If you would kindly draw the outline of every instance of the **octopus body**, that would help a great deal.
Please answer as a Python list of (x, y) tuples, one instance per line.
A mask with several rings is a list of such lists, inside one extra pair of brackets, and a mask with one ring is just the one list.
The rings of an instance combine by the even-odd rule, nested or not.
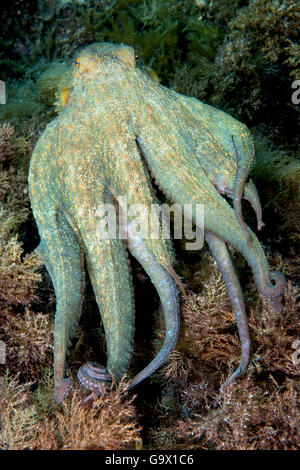
[[(94, 362), (82, 367), (78, 378), (93, 391), (101, 382), (110, 383), (111, 374), (119, 381), (130, 365), (134, 324), (134, 308), (127, 250), (138, 260), (150, 277), (159, 295), (164, 314), (166, 334), (162, 348), (150, 364), (129, 382), (131, 388), (157, 369), (167, 358), (176, 345), (179, 329), (178, 279), (172, 267), (174, 257), (170, 241), (162, 237), (142, 237), (135, 229), (135, 215), (130, 216), (121, 224), (125, 199), (129, 207), (140, 204), (144, 209), (139, 222), (148, 226), (153, 222), (152, 206), (157, 202), (154, 187), (154, 181), (172, 202), (191, 207), (188, 217), (196, 222), (196, 204), (203, 204), (205, 238), (224, 278), (236, 318), (242, 346), (242, 356), (240, 366), (226, 383), (244, 371), (249, 361), (250, 343), (242, 291), (226, 243), (230, 244), (243, 254), (252, 269), (257, 288), (264, 297), (272, 299), (279, 311), (285, 286), (284, 276), (277, 272), (270, 273), (263, 250), (256, 236), (243, 220), (241, 202), (243, 197), (249, 200), (256, 212), (259, 230), (263, 225), (259, 198), (253, 182), (247, 179), (255, 158), (252, 140), (248, 128), (224, 112), (163, 87), (138, 67), (133, 49), (129, 46), (104, 43), (95, 43), (84, 49), (79, 57), (68, 102), (58, 117), (47, 126), (37, 143), (31, 159), (29, 178), (30, 198), (41, 240), (37, 250), (45, 264), (53, 283), (57, 302), (54, 332), (54, 368), (56, 401), (60, 401), (67, 395), (71, 381), (65, 377), (67, 349), (81, 311), (86, 264), (104, 325), (107, 347), (107, 367), (99, 366), (98, 375)], [(98, 237), (103, 215), (98, 207), (116, 206), (118, 214), (117, 237)], [(233, 198), (233, 207), (223, 198), (223, 193)]]

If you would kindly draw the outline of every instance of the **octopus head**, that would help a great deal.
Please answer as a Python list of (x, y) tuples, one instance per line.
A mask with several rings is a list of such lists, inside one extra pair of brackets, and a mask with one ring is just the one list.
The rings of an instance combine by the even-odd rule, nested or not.
[(91, 75), (97, 71), (100, 64), (106, 59), (119, 61), (129, 67), (136, 68), (137, 66), (137, 60), (134, 49), (132, 47), (122, 44), (123, 45), (118, 45), (107, 43), (93, 43), (82, 51), (79, 57), (75, 62), (80, 76), (85, 75)]

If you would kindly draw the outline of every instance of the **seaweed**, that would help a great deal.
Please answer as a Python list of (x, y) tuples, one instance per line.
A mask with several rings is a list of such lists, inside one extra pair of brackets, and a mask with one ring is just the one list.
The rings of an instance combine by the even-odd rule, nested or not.
[[(47, 450), (72, 449), (76, 450), (131, 449), (140, 441), (140, 429), (135, 418), (135, 409), (132, 403), (134, 397), (129, 398), (126, 393), (127, 388), (124, 383), (119, 385), (116, 389), (99, 397), (95, 397), (91, 404), (83, 405), (80, 391), (74, 391), (71, 397), (61, 405), (57, 405), (50, 396), (49, 389), (40, 389), (36, 392), (32, 392), (33, 382), (21, 382), (19, 374), (14, 376), (6, 371), (2, 378), (0, 393), (0, 407), (1, 411), (0, 420), (0, 448), (8, 450)], [(49, 374), (45, 375), (44, 387), (50, 385)], [(41, 399), (46, 401), (41, 405)]]
[[(293, 343), (300, 333), (297, 312), (298, 289), (290, 282), (283, 314), (279, 316), (265, 301), (261, 313), (259, 312), (260, 298), (252, 299), (247, 291), (247, 299), (252, 301), (249, 313), (249, 326), (252, 339), (252, 357), (248, 372), (235, 383), (228, 386), (222, 394), (218, 389), (224, 380), (238, 365), (240, 352), (235, 323), (228, 301), (223, 282), (215, 271), (212, 278), (205, 283), (204, 290), (200, 295), (190, 294), (188, 303), (183, 306), (182, 317), (183, 325), (178, 343), (168, 363), (159, 373), (158, 379), (162, 388), (162, 397), (156, 409), (156, 418), (149, 423), (147, 444), (150, 448), (171, 449), (234, 449), (238, 450), (263, 449), (299, 449), (299, 411), (300, 371), (293, 359)], [(276, 270), (280, 267), (274, 262)], [(175, 389), (176, 395), (172, 402)], [(229, 369), (225, 374), (225, 367)]]
[(278, 144), (289, 141), (291, 147), (295, 149), (299, 146), (297, 129), (299, 125), (299, 108), (292, 105), (291, 99), (292, 91), (291, 86), (294, 79), (299, 75), (300, 61), (298, 44), (299, 36), (300, 7), (299, 2), (287, 1), (251, 0), (248, 5), (239, 9), (236, 15), (228, 24), (228, 30), (224, 42), (218, 51), (215, 62), (215, 72), (212, 80), (214, 91), (210, 99), (211, 104), (216, 105), (226, 110), (234, 116), (252, 126), (262, 122), (268, 122), (268, 136)]

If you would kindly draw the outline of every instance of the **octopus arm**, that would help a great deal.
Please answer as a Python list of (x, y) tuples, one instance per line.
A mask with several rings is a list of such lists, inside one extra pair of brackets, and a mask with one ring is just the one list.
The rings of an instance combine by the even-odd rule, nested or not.
[[(157, 182), (171, 201), (182, 205), (191, 203), (191, 216), (196, 224), (196, 204), (203, 204), (204, 210), (204, 228), (230, 244), (240, 252), (246, 259), (252, 270), (258, 290), (265, 297), (273, 300), (274, 305), (279, 311), (281, 303), (281, 297), (285, 289), (285, 277), (279, 272), (270, 273), (268, 264), (263, 250), (256, 236), (247, 225), (247, 231), (249, 235), (250, 245), (245, 238), (244, 233), (236, 218), (235, 213), (228, 203), (218, 192), (213, 185), (205, 176), (198, 165), (193, 160), (190, 164), (189, 172), (185, 170), (185, 162), (181, 155), (180, 150), (184, 153), (185, 149), (181, 147), (177, 150), (178, 158), (172, 159), (172, 146), (167, 142), (161, 143), (158, 134), (151, 147), (147, 134), (137, 137), (138, 144), (141, 148), (148, 165), (152, 171)], [(173, 185), (167, 178), (170, 172), (176, 175), (176, 181)]]
[(167, 360), (176, 345), (178, 337), (180, 321), (179, 316), (179, 303), (176, 283), (168, 271), (158, 263), (155, 257), (147, 248), (141, 238), (131, 236), (129, 229), (128, 236), (128, 248), (131, 253), (140, 263), (148, 274), (158, 293), (161, 301), (164, 316), (165, 328), (165, 337), (163, 345), (160, 351), (150, 363), (130, 381), (129, 388), (132, 388), (154, 372)]
[(71, 385), (70, 379), (65, 378), (66, 358), (67, 351), (76, 325), (80, 317), (83, 297), (84, 282), (83, 253), (79, 243), (72, 229), (61, 211), (50, 211), (45, 211), (45, 216), (41, 218), (39, 227), (41, 236), (41, 241), (37, 251), (46, 266), (53, 283), (56, 297), (56, 307), (54, 331), (54, 395), (57, 402), (62, 401), (68, 393)]
[(228, 294), (230, 298), (237, 323), (238, 330), (241, 343), (241, 358), (240, 365), (221, 387), (221, 390), (246, 370), (249, 361), (250, 353), (250, 338), (244, 302), (243, 293), (231, 258), (225, 243), (218, 237), (211, 233), (206, 232), (205, 237), (211, 252), (215, 259), (220, 270), (227, 289)]
[(83, 227), (84, 221), (84, 217), (80, 222), (80, 228), (82, 232), (86, 254), (87, 264), (87, 268), (101, 316), (105, 332), (107, 355), (107, 369), (119, 380), (125, 373), (129, 365), (132, 353), (134, 328), (134, 311), (132, 289), (127, 253), (122, 239), (98, 239), (95, 243), (95, 238), (97, 238), (97, 218), (87, 226)]

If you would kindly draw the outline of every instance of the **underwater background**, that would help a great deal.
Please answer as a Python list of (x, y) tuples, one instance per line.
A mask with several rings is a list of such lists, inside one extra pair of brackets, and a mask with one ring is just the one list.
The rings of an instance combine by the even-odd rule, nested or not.
[[(300, 25), (300, 1), (238, 0), (159, 0), (59, 0), (13, 0), (0, 7), (0, 79), (6, 84), (6, 103), (0, 105), (0, 449), (300, 449), (300, 330), (299, 311), (300, 131)], [(28, 199), (27, 177), (30, 158), (34, 145), (47, 124), (60, 112), (75, 60), (81, 48), (95, 41), (123, 43), (134, 47), (142, 67), (161, 84), (226, 111), (249, 127), (255, 140), (256, 162), (251, 175), (259, 191), (266, 225), (259, 235), (271, 268), (283, 272), (288, 282), (283, 311), (279, 314), (256, 292), (250, 268), (238, 253), (231, 250), (245, 295), (252, 346), (250, 363), (245, 374), (220, 394), (219, 387), (240, 362), (240, 345), (236, 325), (224, 282), (206, 246), (198, 253), (184, 251), (184, 241), (176, 241), (177, 272), (185, 284), (189, 300), (182, 302), (180, 339), (168, 362), (130, 394), (125, 382), (84, 408), (80, 402), (85, 393), (76, 383), (76, 371), (83, 362), (93, 359), (105, 364), (105, 339), (91, 286), (86, 288), (83, 312), (72, 343), (68, 363), (74, 386), (67, 399), (60, 405), (53, 400), (52, 356), (55, 297), (50, 277), (34, 250), (40, 242)], [(162, 344), (164, 333), (158, 299), (151, 283), (140, 266), (132, 259), (136, 305), (136, 326), (134, 354), (129, 373), (133, 375), (152, 359)], [(250, 226), (255, 226), (254, 214), (245, 203), (244, 213)]]

